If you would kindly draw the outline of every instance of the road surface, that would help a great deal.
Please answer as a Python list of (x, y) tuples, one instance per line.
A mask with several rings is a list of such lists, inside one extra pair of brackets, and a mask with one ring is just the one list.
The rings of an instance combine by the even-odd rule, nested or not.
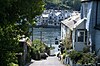
[(66, 66), (64, 65), (59, 61), (57, 57), (53, 56), (55, 57), (49, 57), (45, 60), (36, 61), (32, 61), (29, 65), (26, 66)]

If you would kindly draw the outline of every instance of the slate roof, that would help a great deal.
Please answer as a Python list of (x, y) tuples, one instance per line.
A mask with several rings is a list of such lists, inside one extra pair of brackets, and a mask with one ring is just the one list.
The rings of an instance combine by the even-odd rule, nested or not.
[(63, 24), (72, 30), (75, 28), (87, 18), (81, 19), (80, 17), (80, 13), (77, 13), (73, 15), (67, 19), (62, 21), (61, 23)]

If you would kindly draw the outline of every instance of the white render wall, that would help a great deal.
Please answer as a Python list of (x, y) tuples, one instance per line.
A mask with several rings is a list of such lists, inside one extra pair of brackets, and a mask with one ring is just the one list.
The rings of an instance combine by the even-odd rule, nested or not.
[(67, 27), (65, 25), (61, 24), (61, 38), (62, 40), (65, 39), (67, 32), (66, 28), (67, 30)]

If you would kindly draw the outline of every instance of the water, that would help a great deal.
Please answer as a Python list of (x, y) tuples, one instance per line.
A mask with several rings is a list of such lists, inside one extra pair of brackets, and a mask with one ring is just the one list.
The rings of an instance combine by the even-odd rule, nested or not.
[[(55, 45), (55, 40), (57, 37), (58, 42), (61, 36), (60, 30), (61, 32), (60, 28), (33, 28), (33, 40), (38, 39), (39, 39), (49, 46), (51, 45)], [(31, 38), (32, 40), (32, 35)]]

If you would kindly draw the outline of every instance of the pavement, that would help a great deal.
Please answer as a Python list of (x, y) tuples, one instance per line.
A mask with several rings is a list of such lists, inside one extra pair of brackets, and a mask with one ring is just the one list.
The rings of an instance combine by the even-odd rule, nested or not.
[(56, 56), (50, 56), (52, 57), (48, 57), (48, 58), (44, 60), (36, 61), (32, 60), (31, 63), (30, 63), (27, 65), (25, 66), (66, 66), (62, 64), (61, 61), (60, 62)]

